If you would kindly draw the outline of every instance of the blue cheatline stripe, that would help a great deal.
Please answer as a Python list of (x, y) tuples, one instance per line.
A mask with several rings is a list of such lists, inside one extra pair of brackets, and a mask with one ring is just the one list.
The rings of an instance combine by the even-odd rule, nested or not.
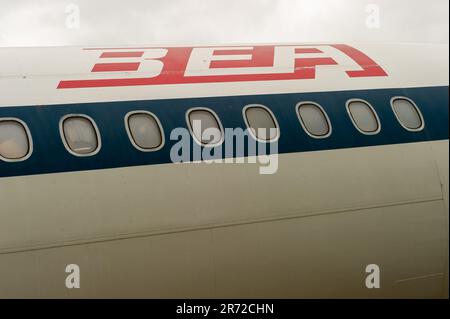
[[(242, 113), (243, 106), (250, 104), (264, 104), (272, 110), (280, 125), (281, 135), (279, 142), (279, 153), (288, 153), (350, 148), (448, 139), (449, 135), (448, 125), (449, 109), (448, 86), (435, 87), (396, 89), (384, 89), (330, 92), (263, 95), (156, 100), (94, 103), (44, 106), (0, 107), (0, 117), (16, 117), (27, 123), (34, 141), (34, 150), (32, 156), (25, 161), (12, 163), (0, 161), (0, 177), (89, 170), (166, 163), (170, 163), (170, 149), (177, 141), (170, 141), (170, 133), (174, 128), (181, 127), (187, 128), (185, 112), (192, 107), (208, 107), (216, 112), (225, 128), (246, 128)], [(61, 140), (59, 130), (59, 121), (65, 114), (80, 113), (88, 115), (94, 119), (101, 133), (102, 147), (97, 155), (90, 157), (76, 157), (68, 153)], [(165, 146), (158, 151), (146, 153), (135, 149), (130, 142), (124, 124), (124, 118), (127, 113), (134, 110), (146, 110), (155, 114), (161, 120), (166, 138)], [(322, 105), (329, 117), (333, 127), (333, 134), (328, 138), (319, 140), (311, 138), (303, 131), (295, 111), (295, 105), (302, 101), (313, 101)], [(346, 101), (354, 98), (364, 99), (371, 103), (378, 114), (382, 127), (381, 133), (373, 136), (364, 135), (358, 132), (350, 120), (345, 107)], [(390, 99), (395, 96), (405, 96), (414, 100), (422, 112), (426, 125), (422, 132), (410, 132), (401, 127), (391, 109)]]

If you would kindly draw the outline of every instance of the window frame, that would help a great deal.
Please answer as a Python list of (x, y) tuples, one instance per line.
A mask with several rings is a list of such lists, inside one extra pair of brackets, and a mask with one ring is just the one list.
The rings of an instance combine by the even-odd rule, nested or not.
[[(315, 139), (324, 139), (330, 137), (332, 133), (333, 129), (330, 119), (328, 115), (322, 106), (316, 102), (310, 101), (303, 101), (296, 104), (295, 109), (298, 119), (303, 129), (306, 133), (306, 134)], [(328, 133), (324, 135), (320, 135), (320, 136), (310, 133), (303, 122), (302, 118), (300, 114), (300, 107), (306, 104), (311, 104), (318, 107), (325, 117), (328, 127)]]
[[(91, 117), (85, 114), (79, 114), (74, 113), (70, 114), (67, 114), (62, 117), (59, 122), (60, 137), (66, 150), (71, 154), (77, 157), (90, 157), (98, 154), (102, 146), (101, 135), (96, 123)], [(93, 151), (89, 153), (83, 154), (78, 153), (72, 150), (69, 145), (66, 139), (64, 132), (64, 122), (71, 118), (76, 118), (78, 117), (85, 118), (90, 122), (93, 127), (96, 134), (97, 142), (97, 148)]]
[[(407, 97), (403, 96), (395, 96), (391, 98), (390, 102), (391, 108), (396, 118), (398, 123), (406, 130), (412, 132), (418, 132), (422, 131), (425, 127), (425, 121), (422, 113), (420, 109), (415, 102), (411, 99)], [(409, 128), (403, 124), (394, 108), (394, 102), (397, 100), (405, 100), (411, 103), (415, 109), (415, 110), (418, 114), (421, 121), (421, 126), (415, 129)]]
[(28, 151), (26, 155), (20, 158), (15, 159), (11, 159), (4, 157), (0, 154), (0, 159), (1, 161), (13, 163), (14, 162), (21, 162), (27, 160), (32, 154), (34, 149), (32, 136), (28, 126), (24, 121), (18, 118), (14, 117), (3, 117), (1, 118), (0, 119), (0, 123), (3, 122), (15, 122), (21, 125), (23, 128), (27, 136), (28, 144)]
[[(381, 122), (377, 113), (371, 103), (363, 99), (355, 98), (351, 98), (353, 99), (349, 99), (346, 103), (346, 109), (350, 119), (354, 126), (361, 134), (366, 135), (377, 135), (381, 130)], [(360, 129), (351, 113), (350, 108), (350, 104), (353, 102), (359, 102), (363, 103), (369, 107), (375, 118), (377, 122), (377, 130), (376, 130), (372, 132), (367, 132)]]
[[(281, 132), (279, 124), (275, 115), (270, 108), (264, 105), (260, 104), (248, 104), (243, 107), (242, 112), (243, 118), (249, 133), (256, 141), (264, 143), (271, 143), (276, 142), (279, 140)], [(255, 135), (252, 130), (247, 118), (246, 111), (250, 108), (261, 108), (267, 111), (271, 117), (276, 127), (277, 133), (276, 137), (272, 139), (261, 139), (256, 136)]]
[[(216, 112), (209, 108), (203, 107), (194, 107), (187, 110), (185, 116), (188, 128), (191, 136), (196, 143), (203, 147), (209, 147), (211, 148), (219, 146), (223, 144), (225, 136), (224, 129), (220, 120)], [(190, 120), (190, 114), (194, 111), (205, 111), (211, 113), (215, 119), (219, 126), (219, 128), (221, 132), (221, 139), (217, 142), (213, 144), (209, 143), (210, 144), (205, 144), (200, 141), (198, 141), (193, 131)]]
[[(149, 111), (145, 110), (135, 110), (127, 113), (124, 118), (124, 122), (126, 131), (129, 139), (132, 145), (138, 150), (144, 152), (154, 152), (159, 150), (164, 147), (165, 143), (165, 136), (164, 132), (163, 127), (158, 117), (153, 113)], [(154, 148), (149, 149), (140, 147), (136, 142), (131, 131), (129, 123), (129, 118), (134, 115), (136, 115), (137, 114), (142, 114), (147, 115), (153, 118), (156, 122), (160, 131), (161, 135), (161, 141), (160, 145)]]

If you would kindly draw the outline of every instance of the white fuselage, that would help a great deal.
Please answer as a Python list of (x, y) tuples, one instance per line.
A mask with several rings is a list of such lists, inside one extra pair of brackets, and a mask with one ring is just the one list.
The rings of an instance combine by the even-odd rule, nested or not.
[[(387, 72), (386, 76), (349, 77), (346, 71), (359, 70), (360, 66), (343, 54), (325, 45), (303, 45), (321, 49), (314, 57), (332, 56), (338, 65), (317, 65), (314, 79), (265, 79), (212, 81), (210, 77), (234, 74), (268, 74), (267, 66), (218, 68), (211, 73), (202, 62), (214, 60), (210, 50), (193, 51), (199, 58), (188, 61), (185, 77), (205, 76), (205, 82), (167, 83), (141, 85), (59, 88), (61, 81), (131, 78), (157, 77), (164, 67), (153, 60), (146, 70), (145, 60), (137, 71), (114, 71), (90, 72), (99, 59), (99, 51), (67, 48), (0, 49), (0, 118), (20, 118), (30, 127), (35, 152), (24, 162), (8, 163), (0, 160), (0, 298), (98, 297), (205, 298), (297, 298), (448, 297), (448, 135), (436, 134), (425, 109), (444, 105), (423, 105), (428, 98), (448, 102), (448, 92), (439, 97), (427, 95), (436, 87), (448, 88), (448, 46), (396, 45), (353, 45), (378, 63)], [(260, 97), (272, 107), (280, 125), (280, 150), (276, 174), (262, 175), (255, 164), (191, 163), (173, 163), (157, 158), (166, 148), (144, 155), (143, 163), (139, 154), (128, 156), (120, 141), (110, 142), (114, 137), (127, 138), (124, 127), (111, 125), (122, 109), (147, 107), (156, 114), (163, 114), (167, 100), (173, 101), (174, 109), (166, 118), (184, 115), (183, 100), (191, 107), (212, 107), (217, 113), (242, 119), (242, 112), (233, 113), (236, 101), (262, 103)], [(403, 132), (401, 126), (388, 128), (394, 121), (389, 104), (377, 96), (392, 88), (399, 95), (416, 94), (427, 125), (422, 133), (407, 132), (395, 143), (386, 135), (368, 136), (367, 146), (357, 130), (339, 131), (339, 122), (352, 127), (344, 112), (330, 115), (334, 130), (329, 143), (304, 137), (304, 144), (291, 133), (303, 132), (295, 114), (295, 104), (283, 106), (276, 99), (316, 99), (333, 102), (334, 91), (338, 100), (356, 93), (371, 99), (380, 116), (381, 132)], [(58, 127), (52, 122), (57, 116), (97, 108), (111, 107), (111, 122), (101, 113), (92, 113), (102, 135), (102, 150), (91, 158), (75, 158), (58, 143)], [(79, 265), (81, 278), (79, 289), (66, 288), (66, 265)], [(377, 289), (366, 288), (366, 266), (379, 265), (381, 287)], [(294, 72), (289, 63), (289, 49), (278, 50), (276, 73)], [(245, 53), (228, 55), (229, 61), (250, 60), (252, 46), (245, 46)], [(164, 49), (145, 48), (144, 58), (155, 59), (167, 53)], [(161, 124), (166, 129), (186, 120), (170, 123), (161, 115)], [(130, 58), (109, 58), (115, 62), (129, 62)], [(100, 51), (122, 52), (127, 48), (113, 48)], [(170, 144), (170, 131), (166, 132), (166, 145)], [(279, 116), (292, 111), (292, 118)], [(225, 54), (216, 61), (228, 61)]]

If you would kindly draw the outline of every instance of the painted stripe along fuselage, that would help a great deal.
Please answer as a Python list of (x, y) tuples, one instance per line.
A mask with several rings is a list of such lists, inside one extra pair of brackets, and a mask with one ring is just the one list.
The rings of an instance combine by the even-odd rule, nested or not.
[[(280, 154), (286, 153), (315, 151), (440, 140), (448, 139), (449, 133), (448, 128), (449, 112), (448, 86), (434, 87), (394, 89), (381, 89), (350, 91), (240, 96), (155, 100), (73, 104), (42, 106), (0, 107), (0, 118), (18, 118), (27, 124), (33, 140), (33, 154), (27, 159), (20, 162), (0, 162), (0, 177), (53, 173), (169, 163), (171, 162), (170, 151), (176, 140), (170, 140), (170, 132), (177, 127), (187, 127), (185, 114), (192, 107), (204, 107), (213, 110), (218, 116), (224, 128), (247, 128), (241, 110), (248, 104), (261, 104), (267, 106), (274, 114), (280, 126), (280, 136), (278, 150)], [(97, 155), (86, 157), (75, 157), (64, 148), (59, 129), (59, 122), (66, 114), (84, 114), (89, 116), (95, 121), (101, 135), (102, 147)], [(160, 119), (165, 137), (165, 144), (160, 150), (153, 152), (142, 152), (133, 147), (125, 130), (124, 119), (126, 113), (138, 110), (151, 111)], [(321, 105), (330, 119), (333, 133), (327, 139), (312, 139), (302, 128), (297, 117), (295, 106), (302, 101), (312, 101)], [(345, 105), (348, 100), (357, 98), (366, 100), (373, 106), (381, 123), (381, 131), (375, 135), (364, 135), (357, 131), (347, 113)], [(391, 107), (390, 100), (396, 96), (403, 96), (412, 99), (418, 106), (424, 118), (425, 128), (419, 132), (411, 132), (404, 129), (397, 120)], [(220, 157), (226, 157), (224, 151)]]

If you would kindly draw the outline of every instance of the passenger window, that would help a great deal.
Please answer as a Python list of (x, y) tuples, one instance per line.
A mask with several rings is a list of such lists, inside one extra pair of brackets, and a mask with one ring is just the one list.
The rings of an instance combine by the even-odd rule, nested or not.
[(424, 123), (422, 115), (416, 104), (411, 100), (406, 98), (400, 97), (392, 99), (391, 104), (396, 117), (400, 124), (406, 129), (412, 131), (419, 131), (423, 129)]
[(14, 119), (0, 119), (0, 159), (7, 161), (19, 161), (24, 160), (30, 155), (32, 142), (25, 124), (18, 120)]
[(159, 122), (157, 118), (153, 115), (149, 113), (145, 112), (137, 112), (130, 114), (127, 118), (127, 129), (130, 137), (135, 146), (139, 149), (145, 151), (154, 150), (158, 149), (162, 146), (163, 142), (163, 135), (161, 127)]
[(96, 154), (100, 147), (100, 138), (97, 127), (96, 127), (94, 121), (83, 115), (73, 115), (65, 118), (62, 122), (62, 137), (66, 146), (71, 153), (78, 156), (90, 156)]
[(196, 141), (203, 145), (214, 146), (221, 143), (223, 139), (223, 130), (219, 120), (216, 115), (209, 110), (205, 109), (194, 109), (188, 112), (188, 123), (192, 134)]
[(302, 126), (307, 133), (311, 136), (315, 138), (323, 138), (328, 137), (331, 133), (331, 125), (327, 116), (322, 107), (315, 103), (308, 102), (298, 104), (297, 110), (300, 121)]
[(351, 119), (354, 125), (361, 133), (366, 134), (374, 134), (378, 133), (380, 129), (380, 125), (378, 117), (375, 111), (371, 105), (365, 101), (361, 100), (352, 100), (347, 103), (347, 109)]
[(250, 130), (252, 134), (256, 139), (266, 141), (272, 141), (277, 139), (279, 134), (279, 129), (275, 118), (268, 108), (264, 106), (260, 105), (248, 105), (244, 110), (244, 116), (247, 126)]

